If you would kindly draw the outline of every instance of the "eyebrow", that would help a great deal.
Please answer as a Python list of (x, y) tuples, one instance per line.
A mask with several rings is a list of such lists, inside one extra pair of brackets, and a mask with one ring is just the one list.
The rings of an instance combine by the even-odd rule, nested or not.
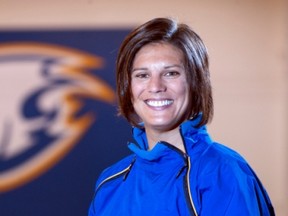
[[(172, 64), (174, 65), (169, 65), (164, 67), (164, 69), (174, 68), (175, 67), (180, 68), (184, 68), (184, 66), (177, 64)], [(143, 70), (148, 70), (148, 68), (144, 67), (142, 68), (136, 68), (132, 69), (131, 73), (132, 72), (133, 74), (134, 71)]]

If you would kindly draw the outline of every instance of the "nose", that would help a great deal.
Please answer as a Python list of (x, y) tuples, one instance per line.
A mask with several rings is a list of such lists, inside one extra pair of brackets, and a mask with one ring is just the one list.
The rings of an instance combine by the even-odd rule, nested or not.
[(166, 91), (166, 87), (165, 82), (160, 78), (162, 77), (156, 76), (152, 76), (149, 81), (148, 86), (148, 91), (151, 93), (157, 93)]

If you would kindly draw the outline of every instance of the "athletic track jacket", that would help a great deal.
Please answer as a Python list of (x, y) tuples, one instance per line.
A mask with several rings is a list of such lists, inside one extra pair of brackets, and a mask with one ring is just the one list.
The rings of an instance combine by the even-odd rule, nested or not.
[(136, 143), (129, 143), (128, 146), (133, 153), (107, 169), (101, 174), (96, 184), (95, 194), (89, 210), (89, 216), (184, 216), (188, 215), (211, 216), (264, 216), (275, 215), (271, 202), (263, 186), (247, 162), (236, 152), (218, 143), (212, 141), (206, 130), (205, 126), (198, 128), (194, 127), (199, 122), (199, 118), (184, 122), (180, 127), (185, 147), (185, 153), (168, 143), (159, 141), (152, 150), (147, 150), (148, 148), (145, 130), (134, 128), (133, 133)]

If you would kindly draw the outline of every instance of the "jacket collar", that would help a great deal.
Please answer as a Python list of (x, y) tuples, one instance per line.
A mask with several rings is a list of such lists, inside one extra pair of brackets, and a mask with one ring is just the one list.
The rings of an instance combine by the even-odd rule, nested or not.
[[(145, 130), (145, 128), (141, 128), (135, 127), (132, 129), (133, 135), (133, 136), (137, 144), (132, 143), (128, 143), (128, 148), (132, 151), (137, 155), (143, 158), (145, 158), (149, 160), (153, 160), (154, 159), (168, 149), (166, 145), (158, 145), (164, 143), (159, 143), (155, 145), (153, 149), (148, 151), (148, 145), (147, 138)], [(206, 129), (206, 125), (198, 128), (196, 127), (198, 123), (199, 123), (201, 119), (201, 115), (200, 115), (195, 118), (187, 120), (180, 125), (180, 131), (184, 139), (187, 135), (193, 142), (193, 137), (197, 138), (199, 133), (204, 134), (202, 133), (207, 133)], [(195, 141), (196, 143), (196, 138)]]

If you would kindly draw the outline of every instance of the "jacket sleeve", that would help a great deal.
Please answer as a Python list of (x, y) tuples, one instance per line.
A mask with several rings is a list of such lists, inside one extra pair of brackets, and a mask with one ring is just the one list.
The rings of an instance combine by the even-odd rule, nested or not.
[(229, 163), (223, 164), (208, 174), (201, 177), (202, 185), (199, 191), (200, 204), (199, 215), (206, 216), (214, 215), (229, 216), (233, 215), (234, 216), (271, 216), (275, 215), (271, 202), (263, 186), (253, 171), (247, 163), (231, 161)]

